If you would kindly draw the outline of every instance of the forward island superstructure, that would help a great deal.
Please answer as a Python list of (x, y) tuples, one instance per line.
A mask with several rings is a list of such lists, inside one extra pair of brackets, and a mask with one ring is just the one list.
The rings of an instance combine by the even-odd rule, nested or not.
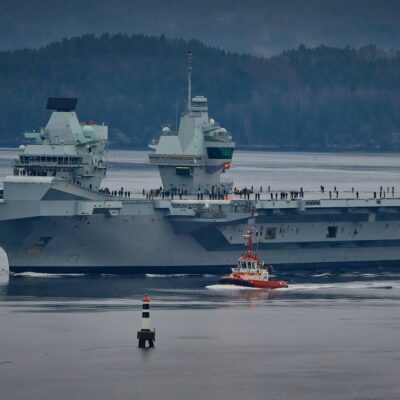
[(23, 135), (34, 143), (20, 146), (18, 158), (14, 165), (13, 175), (18, 176), (39, 177), (37, 176), (53, 177), (59, 180), (71, 181), (83, 187), (96, 191), (100, 188), (101, 183), (106, 173), (106, 167), (103, 162), (103, 155), (108, 141), (108, 126), (98, 125), (93, 121), (79, 123), (75, 110), (77, 99), (49, 98), (46, 109), (54, 110), (45, 128), (37, 132), (27, 132)]
[(299, 269), (347, 269), (385, 265), (398, 266), (400, 258), (400, 198), (345, 199), (267, 198), (238, 198), (232, 195), (232, 184), (220, 178), (230, 166), (235, 145), (229, 132), (208, 115), (207, 98), (200, 96), (191, 97), (191, 64), (189, 64), (188, 106), (181, 117), (178, 132), (164, 128), (159, 139), (151, 144), (150, 163), (158, 167), (162, 181), (162, 196), (134, 197), (112, 195), (100, 186), (106, 172), (104, 154), (108, 137), (107, 126), (88, 121), (80, 123), (75, 113), (76, 99), (50, 98), (47, 107), (53, 112), (47, 125), (42, 131), (24, 134), (32, 143), (20, 146), (12, 175), (5, 178), (3, 184), (3, 197), (0, 201), (0, 245), (7, 253), (10, 272), (85, 273), (163, 273), (221, 274), (229, 271), (243, 245), (243, 235), (251, 228), (255, 228), (259, 256), (275, 266)]

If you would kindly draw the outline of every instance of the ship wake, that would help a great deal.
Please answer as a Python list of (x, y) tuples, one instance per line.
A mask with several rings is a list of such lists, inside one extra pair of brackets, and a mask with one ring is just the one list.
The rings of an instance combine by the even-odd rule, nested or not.
[(213, 285), (210, 285), (206, 286), (206, 289), (213, 290), (221, 290), (225, 291), (236, 290), (260, 290), (259, 288), (249, 287), (240, 286), (234, 285), (228, 285), (217, 284)]
[(17, 273), (11, 272), (9, 276), (16, 277), (39, 278), (59, 278), (68, 277), (85, 276), (85, 274), (73, 273), (57, 274), (49, 273), (29, 272), (25, 272)]
[(379, 281), (359, 281), (347, 282), (325, 283), (303, 283), (295, 284), (297, 283), (289, 284), (289, 288), (279, 289), (280, 290), (305, 290), (303, 291), (324, 290), (340, 289), (349, 290), (372, 289), (400, 289), (400, 281), (394, 280), (381, 280)]

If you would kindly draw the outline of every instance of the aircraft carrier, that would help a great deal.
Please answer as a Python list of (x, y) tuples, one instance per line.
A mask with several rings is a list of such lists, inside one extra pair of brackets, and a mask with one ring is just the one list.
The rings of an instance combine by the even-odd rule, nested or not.
[(7, 254), (10, 272), (81, 273), (173, 274), (180, 273), (203, 274), (219, 274), (231, 270), (243, 248), (243, 236), (251, 226), (255, 228), (259, 257), (276, 267), (294, 269), (337, 270), (399, 265), (400, 255), (400, 198), (335, 198), (307, 199), (301, 191), (284, 196), (271, 193), (262, 196), (252, 193), (234, 196), (232, 183), (223, 182), (220, 177), (230, 166), (235, 145), (229, 132), (209, 116), (206, 97), (191, 95), (191, 63), (188, 64), (188, 107), (181, 115), (178, 132), (163, 128), (159, 139), (150, 145), (149, 163), (158, 167), (163, 186), (143, 195), (135, 197), (125, 189), (111, 193), (100, 185), (107, 171), (104, 155), (108, 138), (108, 127), (91, 122), (79, 122), (75, 111), (78, 99), (50, 98), (46, 106), (52, 113), (46, 127), (38, 132), (24, 133), (29, 144), (20, 146), (12, 174), (4, 179), (0, 202), (0, 245)]

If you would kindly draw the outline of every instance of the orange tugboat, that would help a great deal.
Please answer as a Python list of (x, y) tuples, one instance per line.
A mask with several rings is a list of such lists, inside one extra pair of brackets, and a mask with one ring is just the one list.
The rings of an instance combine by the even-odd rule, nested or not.
[(253, 252), (253, 230), (249, 230), (245, 236), (247, 239), (247, 248), (239, 258), (237, 266), (233, 268), (231, 274), (223, 276), (219, 281), (220, 284), (227, 285), (232, 285), (257, 288), (270, 289), (285, 288), (289, 286), (284, 280), (269, 280), (269, 267), (259, 260), (256, 253)]

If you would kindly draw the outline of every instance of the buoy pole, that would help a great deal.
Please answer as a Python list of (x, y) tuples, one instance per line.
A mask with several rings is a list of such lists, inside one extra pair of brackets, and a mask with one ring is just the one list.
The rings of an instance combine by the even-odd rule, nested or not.
[(150, 328), (150, 303), (151, 299), (146, 293), (142, 300), (142, 319), (141, 330), (137, 332), (138, 346), (140, 348), (146, 348), (146, 342), (148, 342), (150, 348), (154, 347), (155, 335), (155, 330), (151, 331)]

